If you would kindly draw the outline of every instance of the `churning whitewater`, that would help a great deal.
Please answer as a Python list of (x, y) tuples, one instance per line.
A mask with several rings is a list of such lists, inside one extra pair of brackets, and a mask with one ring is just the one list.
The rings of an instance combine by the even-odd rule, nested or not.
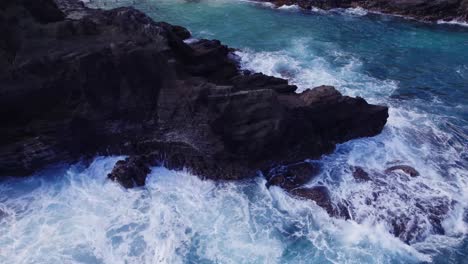
[[(266, 188), (263, 176), (241, 182), (220, 182), (204, 181), (186, 172), (174, 172), (161, 167), (153, 167), (145, 187), (126, 190), (106, 177), (120, 157), (97, 157), (91, 164), (57, 165), (28, 178), (3, 180), (0, 184), (0, 263), (428, 263), (466, 263), (468, 251), (468, 63), (466, 59), (468, 43), (468, 29), (454, 25), (424, 24), (399, 18), (369, 13), (362, 9), (300, 11), (293, 7), (275, 9), (270, 6), (246, 1), (208, 0), (203, 1), (157, 0), (151, 1), (95, 0), (88, 3), (91, 7), (110, 8), (123, 5), (133, 5), (158, 21), (166, 21), (188, 27), (195, 38), (215, 38), (239, 50), (233, 53), (243, 69), (284, 78), (298, 86), (300, 91), (321, 85), (332, 85), (345, 95), (362, 97), (371, 102), (390, 106), (390, 116), (383, 132), (376, 137), (357, 139), (338, 146), (335, 152), (320, 159), (321, 172), (308, 186), (325, 185), (331, 192), (332, 202), (344, 201), (351, 214), (351, 220), (333, 218), (313, 202), (296, 199), (278, 187)], [(399, 164), (411, 165), (420, 172), (419, 178), (383, 173), (388, 167)], [(370, 181), (358, 182), (352, 175), (351, 166), (360, 166), (369, 172)], [(391, 233), (397, 226), (400, 230), (398, 237)]]
[(320, 207), (290, 197), (279, 188), (266, 189), (264, 180), (258, 179), (241, 183), (217, 183), (202, 180), (183, 172), (172, 172), (162, 168), (154, 168), (145, 188), (124, 191), (118, 184), (108, 181), (106, 176), (118, 158), (111, 157), (96, 159), (89, 167), (73, 166), (67, 169), (54, 169), (29, 180), (12, 182), (2, 185), (1, 198), (3, 212), (1, 225), (2, 263), (204, 263), (252, 263), (303, 262), (312, 259), (323, 262), (341, 263), (349, 261), (356, 263), (371, 261), (377, 252), (380, 263), (395, 260), (415, 261), (428, 258), (386, 232), (383, 225), (362, 224), (331, 218)]

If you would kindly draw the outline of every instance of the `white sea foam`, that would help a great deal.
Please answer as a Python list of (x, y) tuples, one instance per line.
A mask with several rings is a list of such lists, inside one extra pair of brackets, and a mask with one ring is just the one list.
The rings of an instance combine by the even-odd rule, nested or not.
[(275, 5), (273, 3), (269, 2), (262, 2), (247, 0), (240, 0), (243, 2), (247, 2), (252, 3), (258, 5), (259, 5), (270, 8), (275, 8)]
[(466, 27), (468, 27), (468, 23), (466, 21), (456, 20), (444, 21), (446, 20), (438, 20), (437, 23), (440, 24), (456, 25)]
[(238, 51), (236, 53), (241, 59), (240, 63), (242, 68), (278, 77), (289, 79), (290, 83), (297, 85), (299, 92), (304, 90), (322, 85), (331, 85), (348, 95), (370, 98), (371, 102), (381, 101), (381, 96), (389, 96), (397, 87), (396, 82), (390, 80), (382, 81), (360, 73), (361, 60), (336, 52), (333, 56), (337, 59), (345, 61), (341, 66), (337, 67), (322, 57), (316, 57), (305, 47), (301, 41), (295, 41), (291, 47), (292, 51), (262, 52)]
[(297, 11), (295, 10), (300, 10), (300, 7), (299, 6), (294, 4), (295, 5), (283, 5), (279, 7), (278, 8), (278, 9), (283, 10), (292, 10)]
[(189, 38), (185, 40), (184, 39), (184, 43), (189, 44), (195, 43), (199, 41), (199, 39), (195, 38)]
[(356, 7), (354, 8), (349, 8), (345, 9), (345, 13), (350, 14), (356, 16), (364, 16), (368, 14), (368, 11), (365, 9), (361, 7)]
[[(396, 105), (391, 108), (388, 123), (382, 134), (376, 137), (356, 140), (340, 145), (337, 152), (322, 158), (323, 171), (311, 184), (323, 184), (329, 187), (333, 201), (346, 200), (352, 217), (349, 221), (331, 218), (312, 202), (297, 200), (276, 187), (266, 188), (264, 179), (259, 178), (248, 182), (217, 183), (201, 180), (187, 173), (169, 171), (163, 168), (154, 168), (144, 188), (126, 190), (105, 178), (118, 157), (98, 158), (86, 169), (73, 167), (63, 172), (44, 172), (48, 177), (40, 176), (0, 184), (0, 263), (180, 263), (191, 262), (244, 263), (307, 263), (311, 258), (321, 263), (416, 263), (422, 261), (431, 261), (432, 253), (444, 246), (455, 246), (465, 238), (468, 228), (463, 218), (467, 207), (468, 177), (465, 170), (453, 161), (462, 161), (461, 153), (454, 146), (446, 146), (451, 137), (438, 128), (430, 115)], [(292, 44), (297, 54), (285, 52), (239, 53), (244, 67), (278, 76), (288, 76), (303, 89), (324, 83), (335, 85), (346, 94), (369, 94), (378, 101), (379, 93), (388, 94), (395, 89), (395, 84), (365, 76), (359, 72), (360, 60), (336, 52), (335, 57), (351, 58), (351, 62), (335, 70), (324, 57), (305, 65), (294, 57), (307, 51), (306, 41), (298, 40)], [(417, 224), (419, 237), (408, 245), (391, 235), (392, 220), (409, 216), (413, 225)], [(444, 206), (454, 203), (442, 223), (447, 235), (434, 235), (428, 214), (423, 209), (439, 203)], [(381, 174), (392, 162), (410, 164), (420, 171), (421, 176), (411, 179), (403, 175), (386, 175)], [(357, 183), (350, 174), (349, 165), (363, 167), (370, 172), (372, 180), (366, 183)]]
[(409, 263), (430, 259), (394, 238), (381, 227), (330, 218), (322, 209), (309, 202), (294, 199), (279, 188), (274, 187), (269, 190), (265, 187), (265, 180), (260, 178), (244, 183), (217, 183), (202, 180), (184, 172), (173, 172), (160, 167), (154, 168), (144, 188), (125, 190), (117, 184), (107, 180), (106, 176), (118, 158), (98, 158), (86, 169), (74, 167), (47, 177), (16, 180), (0, 186), (0, 224), (0, 262), (5, 263), (181, 263), (191, 262), (242, 263), (306, 263), (312, 258), (321, 263), (360, 263), (374, 260), (382, 264), (398, 259)]
[[(333, 201), (346, 200), (353, 219), (349, 221), (331, 218), (320, 208), (310, 202), (294, 199), (278, 188), (265, 189), (263, 178), (247, 183), (218, 183), (203, 181), (186, 173), (176, 173), (160, 168), (154, 169), (145, 188), (126, 191), (104, 177), (118, 158), (99, 158), (87, 169), (72, 168), (65, 171), (65, 177), (52, 179), (38, 177), (0, 185), (0, 263), (178, 263), (191, 262), (240, 263), (306, 263), (312, 259), (322, 263), (407, 263), (430, 260), (431, 254), (445, 247), (457, 246), (466, 236), (468, 228), (464, 219), (468, 204), (468, 177), (463, 157), (467, 146), (439, 128), (444, 119), (387, 99), (398, 88), (398, 83), (391, 80), (380, 80), (362, 73), (362, 60), (333, 46), (329, 57), (317, 56), (308, 45), (309, 40), (298, 38), (282, 51), (262, 52), (245, 51), (238, 53), (243, 68), (289, 79), (302, 90), (324, 84), (333, 85), (346, 95), (362, 96), (368, 101), (390, 105), (390, 118), (382, 134), (373, 138), (360, 139), (340, 145), (337, 152), (322, 159), (323, 171), (311, 184), (323, 184), (329, 187)], [(390, 234), (392, 219), (410, 216), (412, 223), (418, 224), (420, 239), (407, 245)], [(447, 235), (434, 235), (426, 212), (417, 205), (419, 201), (427, 202), (422, 207), (453, 204), (441, 223)], [(421, 172), (421, 177), (411, 179), (403, 175), (380, 175), (388, 166), (401, 163), (411, 165)], [(371, 173), (372, 182), (356, 183), (348, 166), (361, 166)], [(456, 69), (462, 75), (464, 68)], [(378, 193), (378, 197), (374, 202), (374, 193)]]
[(264, 7), (266, 8), (277, 9), (277, 6), (271, 2), (265, 1), (248, 0), (238, 0), (241, 2), (245, 2), (258, 6)]
[[(332, 47), (333, 52), (328, 59), (314, 55), (312, 50), (308, 49), (307, 42), (312, 40), (295, 41), (283, 51), (271, 52), (237, 52), (241, 59), (241, 66), (250, 70), (288, 79), (299, 87), (298, 91), (325, 84), (335, 86), (346, 95), (361, 96), (372, 102), (390, 105), (390, 115), (387, 125), (382, 134), (374, 138), (355, 140), (342, 145), (337, 152), (323, 159), (324, 169), (321, 176), (309, 184), (325, 184), (332, 192), (335, 201), (346, 200), (354, 221), (380, 229), (385, 233), (391, 232), (395, 229), (394, 222), (406, 218), (400, 238), (412, 243), (428, 240), (443, 227), (448, 239), (467, 236), (467, 224), (463, 218), (467, 207), (465, 194), (468, 175), (463, 171), (467, 169), (457, 164), (463, 163), (463, 142), (453, 140), (453, 136), (441, 130), (437, 125), (443, 118), (404, 106), (386, 99), (398, 88), (398, 83), (390, 80), (379, 80), (361, 73), (362, 61)], [(385, 169), (395, 164), (406, 164), (415, 167), (422, 175), (417, 178), (409, 178), (403, 175), (384, 175)], [(372, 181), (358, 184), (353, 178), (349, 166), (361, 166), (371, 173)], [(338, 67), (330, 63), (329, 58), (347, 62)], [(434, 222), (434, 217), (429, 211), (439, 213), (440, 223)], [(447, 208), (447, 212), (437, 211), (442, 208)]]
[(335, 8), (328, 10), (328, 12), (333, 13), (335, 13), (343, 15), (357, 17), (362, 17), (372, 12), (368, 10), (361, 7), (355, 7), (353, 8)]
[[(400, 108), (391, 108), (388, 123), (382, 134), (374, 138), (362, 139), (343, 144), (340, 148), (348, 151), (339, 151), (324, 160), (326, 165), (323, 179), (340, 199), (344, 199), (350, 202), (350, 208), (356, 221), (361, 222), (386, 223), (387, 229), (391, 231), (392, 219), (402, 219), (407, 218), (413, 227), (407, 227), (410, 236), (418, 235), (412, 238), (402, 234), (414, 242), (426, 239), (434, 232), (433, 214), (440, 213), (441, 225), (449, 236), (465, 236), (467, 232), (467, 225), (463, 218), (464, 211), (467, 207), (466, 189), (468, 176), (465, 168), (452, 162), (463, 160), (462, 154), (459, 150), (459, 146), (448, 146), (445, 142), (451, 140), (451, 136), (441, 130), (429, 119), (428, 115)], [(387, 175), (382, 172), (393, 164), (411, 164), (420, 171), (421, 176), (412, 179), (402, 175)], [(347, 166), (362, 166), (370, 172), (372, 182), (356, 184)], [(442, 150), (440, 146), (445, 146)]]

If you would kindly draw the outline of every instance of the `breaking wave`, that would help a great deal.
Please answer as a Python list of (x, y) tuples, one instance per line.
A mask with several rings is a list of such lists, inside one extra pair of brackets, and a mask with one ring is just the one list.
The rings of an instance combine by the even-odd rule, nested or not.
[(385, 227), (370, 225), (330, 218), (321, 208), (309, 202), (293, 199), (276, 186), (268, 190), (263, 179), (259, 178), (239, 183), (219, 183), (204, 181), (187, 173), (170, 171), (159, 167), (154, 167), (145, 188), (126, 190), (105, 178), (119, 157), (96, 158), (89, 167), (78, 166), (52, 171), (28, 179), (12, 180), (0, 186), (1, 215), (0, 220), (0, 261), (5, 263), (211, 263), (308, 263), (312, 259), (321, 263), (361, 263), (373, 260), (384, 263), (400, 260), (410, 263), (431, 259), (386, 232)]
[[(468, 229), (466, 221), (468, 178), (466, 160), (467, 150), (466, 143), (468, 139), (462, 127), (458, 127), (459, 135), (453, 135), (436, 125), (444, 122), (445, 117), (436, 115), (403, 105), (400, 101), (391, 99), (391, 95), (398, 89), (398, 82), (377, 79), (362, 73), (360, 60), (336, 51), (334, 55), (328, 58), (313, 55), (309, 58), (305, 53), (311, 52), (298, 42), (289, 51), (267, 52), (237, 52), (243, 68), (288, 79), (297, 86), (299, 92), (322, 84), (335, 86), (345, 94), (355, 96), (362, 96), (370, 101), (390, 106), (390, 115), (387, 125), (382, 134), (372, 138), (359, 139), (340, 145), (334, 154), (326, 156), (321, 160), (323, 167), (322, 174), (310, 183), (310, 185), (326, 185), (331, 191), (335, 202), (346, 201), (353, 220), (360, 224), (380, 228), (423, 251), (422, 244), (442, 238), (453, 243), (464, 242)], [(400, 164), (406, 164), (414, 167), (421, 173), (421, 177), (413, 178), (406, 175), (385, 173), (386, 168)], [(351, 168), (356, 166), (362, 167), (370, 174), (371, 180), (364, 183), (355, 181)], [(339, 67), (334, 67), (330, 61), (345, 56), (348, 62)]]
[(442, 20), (438, 20), (437, 23), (440, 24), (457, 25), (465, 27), (468, 27), (468, 23), (463, 21), (457, 20), (452, 20), (448, 21)]
[[(266, 188), (262, 177), (243, 182), (221, 182), (203, 181), (185, 172), (176, 172), (154, 167), (145, 188), (125, 190), (105, 177), (119, 157), (98, 157), (89, 165), (78, 164), (70, 167), (52, 168), (30, 178), (5, 180), (0, 183), (0, 263), (341, 263), (456, 263), (465, 256), (459, 245), (467, 245), (468, 217), (468, 137), (466, 120), (462, 118), (467, 109), (463, 100), (448, 100), (446, 95), (452, 93), (461, 98), (467, 94), (457, 88), (467, 84), (467, 66), (444, 48), (450, 46), (453, 52), (464, 52), (462, 36), (444, 37), (447, 32), (435, 32), (379, 21), (363, 22), (354, 17), (356, 26), (349, 27), (349, 16), (365, 16), (365, 10), (349, 9), (342, 11), (346, 16), (304, 16), (299, 12), (279, 14), (268, 9), (218, 1), (161, 1), (160, 10), (150, 8), (152, 1), (135, 1), (140, 8), (182, 24), (189, 22), (195, 37), (223, 37), (222, 41), (245, 49), (237, 52), (242, 68), (288, 79), (298, 87), (298, 92), (321, 85), (333, 85), (345, 95), (363, 97), (371, 103), (387, 104), (390, 108), (390, 117), (384, 131), (376, 137), (359, 139), (339, 145), (336, 151), (320, 160), (322, 171), (309, 185), (327, 185), (334, 202), (345, 201), (352, 220), (330, 218), (326, 212), (312, 202), (295, 199), (276, 187)], [(412, 166), (421, 173), (415, 178), (399, 173), (385, 174), (387, 167), (402, 164)], [(353, 177), (351, 167), (360, 166), (369, 173), (370, 181), (360, 183)], [(438, 63), (436, 68), (423, 68), (417, 58), (408, 54), (423, 56), (427, 64)], [(116, 5), (114, 1), (92, 0), (99, 8)], [(256, 16), (266, 26), (250, 27)], [(386, 56), (368, 56), (371, 49)], [(428, 83), (422, 83), (419, 76), (430, 76)], [(229, 35), (225, 26), (237, 25)], [(439, 45), (446, 59), (437, 57)], [(250, 15), (246, 22), (240, 18), (246, 11)], [(416, 85), (402, 88), (403, 80)], [(358, 49), (347, 53), (355, 43), (360, 43)], [(363, 26), (365, 32), (356, 32), (351, 29)], [(405, 71), (416, 71), (419, 75), (404, 75)], [(258, 36), (266, 37), (265, 41), (255, 41)], [(379, 61), (370, 70), (369, 62)], [(390, 44), (383, 46), (383, 40), (389, 40)], [(388, 78), (400, 74), (400, 79)], [(271, 32), (282, 32), (281, 37)], [(278, 49), (278, 43), (287, 44)], [(132, 4), (126, 0), (119, 4)], [(447, 90), (432, 89), (439, 86)]]

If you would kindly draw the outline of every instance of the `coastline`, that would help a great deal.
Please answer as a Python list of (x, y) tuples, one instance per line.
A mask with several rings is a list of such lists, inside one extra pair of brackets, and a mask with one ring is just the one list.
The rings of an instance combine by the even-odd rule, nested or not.
[[(267, 172), (276, 166), (300, 162), (308, 158), (317, 158), (334, 150), (336, 144), (356, 138), (377, 135), (384, 127), (388, 114), (388, 107), (368, 104), (364, 99), (344, 96), (332, 87), (323, 86), (295, 94), (296, 86), (288, 84), (287, 80), (241, 70), (231, 56), (232, 49), (215, 40), (183, 41), (191, 37), (187, 29), (162, 22), (157, 23), (141, 12), (131, 8), (104, 10), (89, 9), (76, 0), (58, 1), (62, 14), (53, 7), (51, 0), (44, 0), (39, 6), (34, 5), (32, 16), (42, 22), (24, 19), (26, 32), (40, 29), (43, 35), (33, 35), (35, 45), (28, 47), (26, 40), (22, 40), (21, 30), (14, 25), (8, 30), (24, 44), (15, 54), (17, 63), (8, 65), (0, 80), (8, 84), (4, 89), (3, 103), (5, 107), (1, 117), (9, 123), (0, 153), (4, 158), (0, 167), (3, 174), (25, 175), (54, 162), (72, 162), (78, 158), (100, 154), (136, 155), (129, 163), (143, 167), (160, 162), (173, 169), (189, 168), (200, 177), (215, 179), (239, 179), (255, 175), (258, 170)], [(117, 176), (113, 178), (132, 188), (134, 179), (124, 180)], [(18, 108), (18, 99), (31, 104), (27, 110)], [(13, 76), (18, 71), (24, 72), (21, 82)], [(10, 121), (11, 112), (21, 117)], [(7, 9), (15, 17), (17, 9)], [(60, 104), (64, 99), (68, 101), (67, 105)], [(43, 108), (46, 102), (52, 109)], [(20, 90), (19, 95), (10, 91)], [(137, 185), (145, 184), (140, 179)], [(25, 0), (26, 11), (29, 2)]]
[(327, 10), (332, 10), (336, 8), (342, 8), (346, 9), (355, 8), (361, 8), (372, 13), (399, 16), (423, 22), (428, 22), (441, 23), (438, 21), (443, 21), (449, 24), (455, 24), (450, 21), (455, 21), (462, 25), (468, 21), (468, 1), (458, 3), (460, 6), (452, 6), (441, 1), (440, 6), (434, 5), (429, 1), (424, 1), (420, 3), (416, 1), (411, 2), (411, 1), (399, 3), (399, 2), (393, 0), (373, 1), (326, 1), (304, 0), (255, 0), (252, 2), (269, 3), (276, 8), (296, 8), (293, 6), (306, 10), (318, 9)]
[[(413, 23), (385, 18), (374, 24), (375, 19), (361, 19), (345, 15), (313, 16), (295, 12), (274, 12), (250, 5), (228, 6), (223, 12), (252, 10), (255, 23), (246, 19), (248, 25), (262, 25), (266, 15), (273, 15), (275, 24), (253, 31), (259, 35), (267, 29), (273, 34), (261, 39), (262, 43), (279, 43), (272, 51), (264, 51), (263, 46), (241, 46), (249, 37), (237, 34), (226, 37), (221, 26), (189, 24), (183, 19), (171, 19), (171, 8), (190, 16), (193, 6), (219, 11), (210, 1), (181, 5), (171, 2), (158, 13), (146, 13), (146, 6), (134, 6), (144, 12), (125, 7), (109, 10), (88, 9), (74, 1), (62, 0), (69, 9), (60, 16), (48, 16), (49, 12), (35, 14), (44, 21), (37, 22), (35, 16), (19, 16), (24, 32), (7, 24), (6, 40), (26, 41), (18, 48), (0, 52), (0, 62), (8, 67), (0, 69), (0, 81), (7, 89), (0, 87), (2, 105), (8, 110), (0, 113), (5, 128), (0, 141), (0, 173), (3, 183), (18, 182), (18, 192), (30, 181), (39, 182), (50, 175), (41, 168), (57, 162), (72, 164), (81, 158), (95, 160), (75, 172), (74, 165), (50, 179), (52, 185), (85, 180), (99, 200), (106, 196), (118, 196), (126, 200), (128, 194), (152, 192), (146, 203), (174, 206), (174, 198), (190, 203), (185, 194), (200, 191), (198, 183), (210, 185), (203, 192), (219, 187), (219, 193), (225, 193), (224, 185), (236, 186), (254, 182), (248, 194), (262, 192), (269, 202), (274, 194), (291, 200), (285, 211), (303, 203), (313, 217), (323, 214), (329, 223), (341, 222), (367, 230), (392, 241), (415, 254), (426, 256), (416, 245), (435, 236), (451, 238), (466, 233), (463, 211), (466, 207), (463, 181), (456, 184), (445, 176), (463, 180), (463, 135), (449, 147), (439, 140), (460, 135), (438, 130), (438, 112), (419, 107), (421, 103), (436, 109), (436, 103), (419, 98), (413, 82), (387, 84), (388, 79), (397, 78), (399, 72), (376, 79), (368, 71), (391, 67), (402, 69), (413, 66), (425, 78), (444, 75), (440, 83), (423, 82), (434, 88), (450, 82), (453, 76), (425, 64), (455, 69), (461, 77), (467, 71), (436, 56), (439, 45), (457, 50), (456, 42), (430, 42), (432, 52), (424, 52), (425, 45), (414, 49), (410, 45), (368, 45), (362, 54), (345, 45), (364, 47), (360, 40), (362, 31), (374, 29), (378, 33), (362, 41), (396, 44), (405, 33), (438, 32), (426, 38), (414, 38), (412, 44), (428, 40), (441, 40), (437, 36), (450, 33)], [(321, 39), (337, 45), (326, 46), (326, 52), (340, 53), (326, 57), (316, 52), (316, 44), (303, 38), (316, 38), (323, 31), (308, 29), (312, 21), (320, 21), (315, 27), (332, 33), (345, 32), (350, 21), (354, 22), (351, 33)], [(237, 51), (216, 40), (194, 39), (189, 31), (177, 24), (190, 26), (196, 36), (216, 36), (233, 47), (245, 47)], [(31, 178), (5, 179), (5, 162), (18, 177), (37, 171)], [(401, 22), (406, 31), (389, 31), (375, 26), (388, 23), (393, 26)], [(341, 65), (307, 63), (318, 58), (332, 61), (339, 56)], [(165, 201), (153, 200), (154, 196), (167, 192), (167, 183), (175, 188)], [(405, 60), (396, 65), (394, 58), (414, 58), (421, 51), (424, 62)], [(71, 212), (87, 199), (86, 192), (75, 196), (78, 205), (70, 206)], [(366, 69), (362, 59), (377, 59), (380, 64)], [(123, 212), (130, 205), (111, 202), (108, 207), (118, 206)], [(390, 117), (385, 125), (385, 107), (372, 104), (389, 105)], [(352, 12), (358, 17), (365, 12), (359, 9), (330, 12)], [(211, 208), (209, 197), (202, 195), (204, 208)], [(295, 26), (296, 34), (277, 30)], [(235, 196), (245, 196), (246, 189), (235, 189)], [(69, 198), (68, 188), (60, 188), (64, 198)], [(199, 33), (206, 28), (213, 30), (213, 35)], [(406, 86), (413, 94), (405, 94), (399, 89)], [(259, 201), (255, 198), (245, 204), (256, 206)], [(418, 90), (431, 97), (431, 90)], [(448, 91), (449, 86), (442, 86), (438, 91)], [(347, 231), (337, 231), (338, 238)], [(9, 193), (2, 196), (10, 202)], [(145, 212), (145, 217), (158, 218)], [(345, 51), (354, 56), (342, 56)], [(324, 68), (325, 78), (319, 76)], [(325, 83), (337, 86), (318, 86)]]

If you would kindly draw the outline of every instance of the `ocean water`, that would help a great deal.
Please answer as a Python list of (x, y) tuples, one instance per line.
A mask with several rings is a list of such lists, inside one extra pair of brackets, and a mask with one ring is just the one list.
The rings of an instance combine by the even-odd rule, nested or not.
[[(239, 49), (236, 54), (243, 68), (289, 79), (300, 91), (320, 85), (333, 85), (344, 94), (363, 97), (370, 102), (390, 106), (390, 117), (384, 131), (376, 137), (355, 140), (339, 145), (335, 152), (321, 158), (322, 173), (308, 185), (326, 185), (334, 202), (345, 200), (353, 218), (347, 221), (329, 217), (326, 212), (312, 202), (295, 199), (277, 187), (267, 189), (261, 177), (242, 182), (219, 182), (203, 181), (185, 172), (176, 172), (154, 167), (145, 187), (125, 190), (105, 177), (119, 157), (98, 157), (89, 165), (79, 164), (54, 166), (29, 178), (3, 180), (0, 184), (0, 263), (468, 263), (468, 28), (454, 24), (425, 24), (403, 18), (370, 13), (362, 9), (302, 11), (293, 6), (275, 9), (268, 5), (236, 0), (91, 0), (89, 6), (103, 8), (131, 5), (145, 12), (158, 21), (165, 21), (187, 27), (195, 38), (218, 39), (228, 45)], [(385, 175), (382, 171), (395, 164), (405, 164), (415, 167), (421, 175), (415, 179), (401, 175)], [(351, 175), (350, 166), (360, 166), (371, 173), (369, 182), (357, 182)], [(399, 238), (391, 234), (395, 224), (405, 223)], [(434, 214), (439, 215), (440, 222), (434, 221)]]

